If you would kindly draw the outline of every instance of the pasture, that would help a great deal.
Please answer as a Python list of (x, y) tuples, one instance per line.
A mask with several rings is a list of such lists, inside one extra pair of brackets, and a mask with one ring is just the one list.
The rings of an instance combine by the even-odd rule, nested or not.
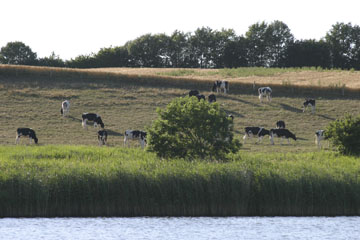
[[(242, 76), (227, 74), (227, 77), (210, 73), (216, 70), (208, 70), (208, 78), (204, 72), (197, 75), (197, 71), (187, 70), (180, 76), (164, 76), (164, 70), (151, 69), (147, 73), (140, 69), (131, 69), (131, 73), (113, 69), (78, 70), (37, 67), (11, 66), (0, 65), (0, 72), (0, 135), (0, 145), (13, 145), (15, 141), (15, 132), (18, 127), (31, 127), (36, 131), (40, 145), (55, 144), (80, 145), (98, 145), (96, 132), (100, 129), (89, 126), (87, 131), (81, 127), (81, 114), (85, 112), (94, 112), (101, 116), (109, 134), (108, 146), (123, 147), (124, 131), (128, 129), (144, 130), (157, 117), (156, 108), (164, 108), (173, 98), (186, 96), (189, 90), (197, 89), (207, 97), (211, 93), (212, 81), (226, 78), (230, 83), (230, 94), (217, 94), (217, 101), (226, 112), (234, 116), (235, 135), (242, 139), (245, 126), (260, 126), (268, 129), (273, 128), (278, 120), (283, 120), (289, 130), (296, 134), (298, 141), (289, 144), (285, 143), (281, 146), (279, 140), (275, 140), (275, 145), (271, 145), (267, 136), (261, 144), (255, 144), (255, 139), (250, 140), (242, 147), (242, 151), (269, 152), (298, 152), (317, 151), (314, 141), (315, 131), (326, 127), (329, 122), (340, 118), (346, 114), (360, 114), (360, 91), (357, 87), (360, 82), (360, 73), (348, 71), (328, 71), (312, 69), (272, 72), (252, 75)], [(257, 87), (270, 86), (273, 90), (272, 103), (260, 103), (257, 93)], [(317, 102), (316, 113), (312, 115), (309, 108), (304, 114), (301, 106), (306, 97), (315, 98)], [(61, 103), (65, 98), (71, 102), (70, 112), (67, 117), (62, 117), (60, 113)], [(20, 144), (24, 145), (29, 143), (27, 138), (21, 138)], [(140, 146), (135, 141), (132, 146)], [(167, 70), (171, 73), (179, 70)], [(307, 80), (307, 84), (302, 83)]]

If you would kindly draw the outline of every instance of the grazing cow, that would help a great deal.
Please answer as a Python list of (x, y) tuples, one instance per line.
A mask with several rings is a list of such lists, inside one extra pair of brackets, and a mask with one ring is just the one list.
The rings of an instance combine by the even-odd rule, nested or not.
[(245, 134), (243, 138), (244, 142), (242, 143), (246, 144), (245, 143), (246, 138), (250, 138), (256, 136), (258, 137), (258, 141), (257, 139), (256, 143), (261, 142), (262, 142), (263, 137), (266, 135), (270, 135), (270, 132), (264, 128), (260, 127), (245, 127)]
[(87, 121), (95, 122), (94, 123), (94, 127), (97, 127), (98, 123), (101, 127), (102, 128), (104, 128), (104, 124), (100, 116), (94, 113), (83, 113), (82, 116), (82, 126), (85, 128), (87, 128)]
[(223, 90), (225, 94), (228, 92), (229, 92), (229, 82), (227, 81), (221, 80), (223, 81), (216, 80), (218, 81), (215, 81), (213, 85), (212, 90), (214, 92), (216, 91), (217, 93), (222, 90)]
[[(289, 138), (291, 138), (295, 140), (296, 142), (296, 138), (295, 134), (291, 133), (288, 129), (271, 129), (270, 132), (270, 140), (272, 145), (274, 145), (274, 137), (285, 138), (287, 139), (288, 143), (290, 143)], [(281, 143), (282, 145), (282, 140)]]
[(279, 121), (277, 121), (276, 124), (276, 128), (279, 129), (284, 129), (285, 127), (285, 122), (281, 120)]
[(197, 90), (192, 90), (190, 91), (189, 92), (189, 97), (195, 96), (199, 95), (199, 91)]
[(309, 106), (311, 106), (311, 109), (312, 113), (315, 113), (315, 99), (305, 99), (305, 102), (303, 104), (303, 112), (305, 112), (306, 108)]
[(202, 99), (205, 101), (206, 100), (204, 95), (200, 94), (196, 95), (196, 96), (200, 102), (201, 98)]
[(38, 142), (38, 137), (37, 139), (36, 134), (34, 130), (30, 128), (18, 128), (17, 130), (15, 144), (18, 144), (19, 141), (21, 136), (28, 136), (30, 140), (30, 145), (32, 141), (33, 139), (36, 145)]
[[(135, 130), (126, 130), (124, 136), (125, 134), (124, 141), (124, 146), (126, 146), (126, 142), (129, 140), (139, 140), (142, 149), (143, 148), (144, 148), (146, 144), (147, 143), (146, 138), (147, 133), (143, 131)], [(129, 141), (128, 146), (130, 146), (130, 142)]]
[(98, 132), (98, 139), (99, 145), (106, 145), (107, 141), (107, 137), (108, 135), (106, 130), (101, 130), (99, 131)]
[(208, 96), (208, 99), (209, 103), (216, 102), (216, 98), (215, 94), (212, 94)]
[(315, 133), (315, 143), (318, 147), (319, 148), (323, 147), (321, 145), (321, 141), (325, 139), (325, 130), (317, 130)]
[(272, 90), (270, 87), (262, 87), (258, 89), (259, 97), (261, 103), (262, 103), (262, 99), (265, 98), (267, 98), (268, 102), (271, 102), (271, 98)]
[(69, 112), (70, 108), (70, 102), (67, 100), (66, 100), (62, 102), (61, 110), (61, 114), (63, 115), (64, 118)]

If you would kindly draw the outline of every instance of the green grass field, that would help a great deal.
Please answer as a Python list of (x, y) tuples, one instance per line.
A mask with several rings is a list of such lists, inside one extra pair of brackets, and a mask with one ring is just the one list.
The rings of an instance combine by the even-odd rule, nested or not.
[[(157, 107), (164, 108), (173, 98), (185, 96), (190, 89), (199, 89), (203, 95), (209, 95), (213, 80), (198, 80), (191, 78), (173, 78), (161, 76), (155, 73), (151, 76), (118, 74), (99, 72), (45, 68), (20, 67), (14, 68), (3, 66), (0, 70), (0, 123), (2, 127), (0, 131), (0, 145), (13, 145), (15, 141), (15, 132), (18, 127), (32, 127), (38, 135), (40, 145), (55, 144), (86, 145), (97, 145), (96, 129), (90, 126), (87, 131), (81, 127), (81, 114), (85, 112), (95, 112), (102, 116), (106, 129), (109, 133), (108, 146), (123, 147), (123, 134), (126, 129), (146, 129), (157, 116), (155, 111)], [(217, 94), (218, 102), (226, 112), (234, 116), (236, 136), (242, 138), (244, 126), (261, 126), (267, 128), (274, 128), (277, 120), (285, 120), (288, 129), (296, 134), (298, 141), (280, 145), (278, 140), (273, 147), (267, 138), (260, 144), (255, 144), (255, 140), (250, 140), (243, 146), (242, 151), (263, 152), (304, 152), (317, 150), (314, 141), (314, 132), (327, 126), (329, 122), (340, 118), (346, 114), (360, 114), (360, 91), (346, 88), (343, 96), (341, 87), (297, 86), (292, 84), (290, 79), (284, 84), (270, 85), (273, 89), (273, 99), (271, 103), (260, 103), (256, 92), (251, 84), (230, 81), (230, 94)], [(311, 114), (310, 109), (303, 114), (301, 107), (305, 97), (312, 97), (317, 99), (317, 109), (315, 114)], [(71, 103), (70, 116), (63, 118), (60, 114), (61, 102), (67, 98)], [(269, 71), (269, 76), (256, 76), (257, 82), (274, 75), (274, 71)], [(349, 82), (354, 82), (358, 74), (349, 74)], [(28, 139), (21, 139), (20, 144), (28, 144)], [(287, 71), (275, 73), (280, 77)], [(139, 146), (135, 141), (132, 146)]]
[(328, 152), (304, 153), (272, 153), (268, 154), (245, 152), (233, 155), (229, 162), (188, 161), (179, 159), (161, 160), (153, 154), (138, 149), (106, 148), (83, 146), (50, 145), (41, 147), (27, 146), (0, 146), (0, 217), (58, 217), (131, 216), (282, 216), (317, 216), (360, 215), (360, 188), (359, 175), (360, 163), (356, 157), (343, 156)]

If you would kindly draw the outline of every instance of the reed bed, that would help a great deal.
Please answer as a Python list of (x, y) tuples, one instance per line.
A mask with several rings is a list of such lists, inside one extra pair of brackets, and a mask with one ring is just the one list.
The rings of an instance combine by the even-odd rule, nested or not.
[(123, 216), (317, 216), (360, 215), (360, 163), (358, 158), (339, 155), (331, 152), (323, 152), (296, 154), (273, 153), (273, 154), (241, 152), (232, 156), (229, 162), (186, 161), (181, 159), (159, 159), (153, 154), (137, 149), (79, 146), (50, 145), (46, 146), (0, 146), (0, 217), (66, 217)]

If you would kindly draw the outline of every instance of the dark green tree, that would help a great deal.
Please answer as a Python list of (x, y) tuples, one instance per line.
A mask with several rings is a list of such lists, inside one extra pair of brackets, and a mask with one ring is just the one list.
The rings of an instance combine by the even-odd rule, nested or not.
[(49, 57), (39, 58), (38, 61), (38, 65), (41, 66), (61, 67), (65, 67), (65, 63), (59, 56), (54, 53), (56, 52), (52, 52), (50, 56)]
[(301, 41), (296, 41), (288, 46), (286, 54), (286, 58), (284, 64), (285, 67), (308, 67), (315, 66), (313, 67), (331, 68), (331, 63), (330, 50), (328, 44), (322, 40), (318, 41), (314, 40), (303, 40)]
[(32, 51), (30, 47), (21, 42), (17, 41), (15, 42), (8, 42), (6, 46), (1, 48), (0, 55), (0, 62), (4, 64), (29, 65), (36, 65), (37, 55), (37, 54)]
[(248, 49), (247, 47), (248, 52), (247, 54), (248, 58), (248, 62), (250, 67), (258, 66), (266, 66), (267, 64), (267, 57), (266, 59), (268, 41), (269, 37), (268, 34), (269, 32), (267, 31), (268, 25), (264, 22), (260, 23), (258, 23), (251, 25), (245, 35), (247, 39), (248, 43)]
[(233, 40), (226, 43), (224, 50), (224, 67), (229, 68), (246, 67), (248, 66), (247, 47), (247, 39), (241, 36)]
[(187, 97), (183, 98), (177, 98), (167, 105), (166, 110), (157, 109), (158, 117), (148, 130), (148, 150), (154, 152), (161, 157), (177, 157), (191, 159), (197, 158), (217, 160), (224, 160), (227, 153), (234, 153), (238, 151), (241, 145), (239, 140), (233, 138), (233, 122), (221, 108), (218, 103), (209, 103), (203, 100), (198, 101), (197, 97)]
[(97, 64), (98, 62), (98, 67), (128, 67), (130, 61), (128, 52), (126, 48), (124, 47), (111, 47), (109, 48), (104, 48), (100, 49), (98, 53), (95, 56)]
[(327, 33), (325, 38), (330, 47), (333, 67), (337, 68), (348, 69), (353, 68), (360, 69), (360, 28), (356, 25), (353, 27), (351, 23), (346, 24), (342, 23), (336, 23), (328, 33)]

